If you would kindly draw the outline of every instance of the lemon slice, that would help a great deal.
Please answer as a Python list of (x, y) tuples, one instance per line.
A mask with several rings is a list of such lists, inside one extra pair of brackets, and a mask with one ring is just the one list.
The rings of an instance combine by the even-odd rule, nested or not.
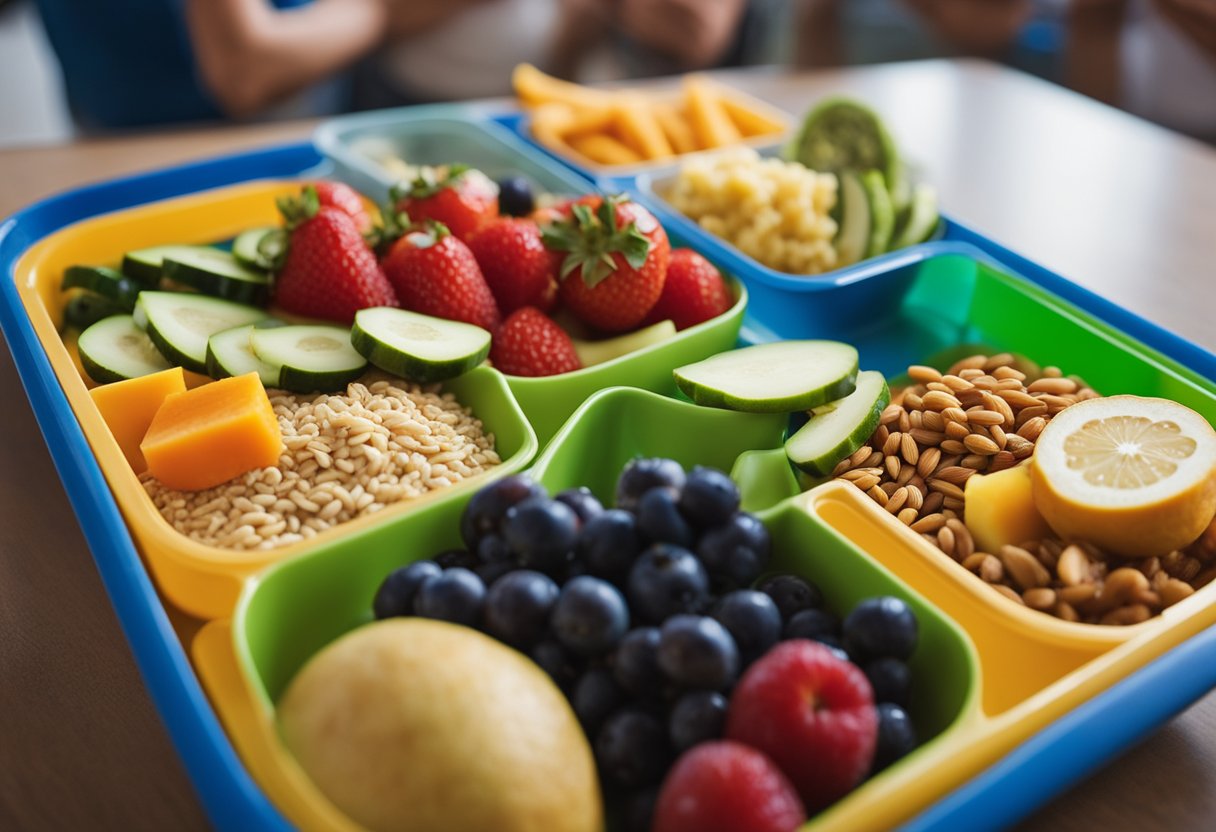
[(1201, 415), (1182, 405), (1165, 399), (1128, 396), (1089, 399), (1069, 407), (1054, 417), (1038, 438), (1031, 466), (1034, 502), (1053, 530), (1064, 538), (1086, 540), (1129, 558), (1159, 556), (1192, 543), (1205, 530), (1216, 512), (1216, 432)]

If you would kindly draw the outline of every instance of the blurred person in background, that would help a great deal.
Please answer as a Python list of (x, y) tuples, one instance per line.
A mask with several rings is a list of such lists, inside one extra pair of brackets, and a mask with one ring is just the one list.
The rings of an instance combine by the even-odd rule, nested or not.
[(1216, 143), (1216, 0), (1071, 0), (1069, 15), (1070, 38), (1067, 83), (1079, 91), (1195, 137)]
[(36, 0), (48, 37), (61, 65), (68, 104), (78, 125), (85, 131), (110, 130), (158, 124), (260, 116), (303, 116), (338, 111), (345, 103), (337, 74), (389, 38), (411, 35), (438, 24), (485, 0), (174, 0)]
[(511, 69), (524, 61), (564, 78), (588, 82), (657, 75), (765, 60), (774, 22), (789, 0), (480, 0), (462, 14), (422, 33), (391, 43), (370, 60), (361, 77), (360, 107), (510, 94)]

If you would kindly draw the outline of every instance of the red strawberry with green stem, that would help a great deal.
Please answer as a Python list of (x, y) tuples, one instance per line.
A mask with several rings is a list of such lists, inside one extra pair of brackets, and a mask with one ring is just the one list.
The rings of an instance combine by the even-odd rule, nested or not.
[(471, 251), (441, 223), (429, 222), (421, 226), (415, 225), (393, 243), (382, 265), (404, 308), (427, 315), (474, 324), (493, 332), (500, 322), (500, 315), (493, 296)]
[(490, 356), (495, 367), (505, 374), (532, 377), (555, 375), (580, 369), (581, 363), (570, 337), (551, 319), (538, 309), (531, 307), (523, 307), (510, 314), (494, 335)]
[(371, 217), (365, 207), (363, 200), (357, 192), (346, 184), (339, 182), (324, 180), (313, 183), (320, 205), (336, 208), (348, 214), (355, 222), (360, 232), (365, 235), (372, 231), (373, 225)]
[(547, 312), (553, 308), (557, 294), (557, 276), (562, 258), (561, 254), (549, 250), (544, 246), (540, 227), (533, 220), (501, 217), (491, 221), (473, 236), (468, 244), (476, 259), (502, 313), (506, 314), (525, 306), (533, 306)]
[(672, 320), (679, 331), (711, 319), (728, 311), (734, 305), (734, 299), (727, 283), (718, 269), (701, 255), (689, 249), (673, 249), (660, 298), (646, 318), (646, 324), (668, 319)]
[(316, 188), (306, 185), (301, 197), (279, 199), (279, 207), (287, 221), (285, 252), (281, 251), (274, 279), (274, 301), (285, 311), (304, 316), (350, 323), (359, 309), (380, 306), (399, 306), (397, 297), (353, 219), (341, 209), (320, 205)]
[(455, 164), (442, 169), (423, 167), (413, 181), (396, 186), (389, 192), (396, 211), (406, 213), (415, 222), (430, 220), (444, 224), (454, 236), (466, 242), (483, 226), (498, 215), (498, 187), (482, 173), (465, 165)]
[(579, 200), (571, 206), (571, 218), (544, 227), (544, 244), (552, 250), (566, 252), (561, 271), (559, 298), (574, 314), (591, 325), (608, 332), (620, 332), (635, 328), (642, 322), (660, 297), (670, 257), (670, 245), (663, 227), (644, 207), (623, 197)]

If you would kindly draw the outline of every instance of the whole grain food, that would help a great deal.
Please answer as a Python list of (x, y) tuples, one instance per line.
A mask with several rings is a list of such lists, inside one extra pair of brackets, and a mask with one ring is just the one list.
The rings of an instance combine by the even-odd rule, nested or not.
[(145, 473), (140, 479), (161, 515), (178, 531), (203, 544), (234, 550), (267, 550), (306, 540), (333, 526), (452, 485), (499, 465), (493, 434), (486, 433), (481, 422), (452, 395), (382, 378), (371, 378), (349, 384), (344, 395), (301, 396), (278, 390), (267, 391), (282, 432), (284, 449), (276, 466), (256, 469), (216, 487), (196, 492), (174, 491)]
[(837, 180), (834, 175), (817, 173), (795, 162), (762, 157), (751, 147), (736, 147), (710, 154), (689, 157), (681, 166), (673, 187), (664, 195), (673, 207), (699, 224), (706, 231), (728, 241), (744, 253), (775, 270), (797, 274), (817, 274), (837, 267), (837, 254), (833, 244), (838, 225), (829, 214), (837, 200)]

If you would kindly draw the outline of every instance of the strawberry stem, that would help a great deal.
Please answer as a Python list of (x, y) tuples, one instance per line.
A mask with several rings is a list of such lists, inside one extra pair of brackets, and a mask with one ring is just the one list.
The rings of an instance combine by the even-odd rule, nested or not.
[(580, 272), (582, 279), (591, 289), (613, 274), (618, 266), (613, 254), (620, 254), (632, 268), (639, 269), (644, 265), (653, 245), (637, 227), (636, 222), (631, 221), (622, 229), (617, 222), (616, 207), (628, 197), (614, 196), (603, 200), (595, 212), (587, 204), (574, 204), (571, 219), (547, 225), (542, 232), (542, 243), (551, 250), (569, 252), (560, 269), (561, 278), (565, 279), (576, 271)]

